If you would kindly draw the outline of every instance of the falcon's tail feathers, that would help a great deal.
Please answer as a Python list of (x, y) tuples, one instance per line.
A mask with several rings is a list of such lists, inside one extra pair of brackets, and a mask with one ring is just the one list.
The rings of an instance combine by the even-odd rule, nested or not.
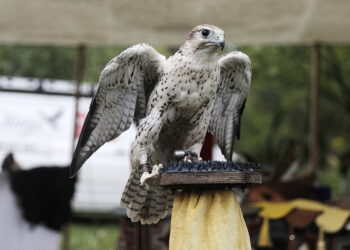
[(153, 224), (159, 222), (159, 220), (164, 218), (171, 212), (174, 195), (173, 191), (164, 188), (160, 186), (156, 186), (152, 185), (148, 186), (141, 186), (140, 181), (139, 174), (133, 170), (126, 185), (121, 201), (121, 207), (126, 208), (127, 215), (134, 223), (139, 221), (143, 224)]

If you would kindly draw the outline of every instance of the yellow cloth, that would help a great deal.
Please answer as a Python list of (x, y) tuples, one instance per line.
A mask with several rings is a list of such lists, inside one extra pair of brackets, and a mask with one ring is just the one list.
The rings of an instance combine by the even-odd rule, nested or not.
[(240, 206), (233, 191), (229, 190), (206, 190), (200, 191), (183, 191), (176, 196), (173, 206), (171, 225), (170, 242), (170, 250), (250, 250), (251, 248), (249, 235), (245, 223)]
[(258, 241), (258, 246), (268, 247), (272, 247), (273, 245), (270, 238), (269, 231), (269, 220), (266, 218), (264, 218), (263, 221), (260, 231)]
[(346, 221), (350, 215), (350, 210), (343, 209), (329, 206), (318, 202), (303, 199), (299, 199), (286, 202), (261, 202), (253, 203), (252, 205), (263, 209), (258, 213), (264, 220), (259, 236), (258, 245), (262, 247), (271, 246), (270, 238), (268, 233), (267, 233), (269, 229), (268, 222), (269, 219), (279, 219), (285, 216), (290, 213), (294, 209), (300, 209), (316, 211), (320, 211), (322, 213), (316, 218), (315, 223), (319, 228), (320, 232), (319, 239), (318, 250), (324, 249), (324, 233), (334, 233), (340, 230), (344, 225)]

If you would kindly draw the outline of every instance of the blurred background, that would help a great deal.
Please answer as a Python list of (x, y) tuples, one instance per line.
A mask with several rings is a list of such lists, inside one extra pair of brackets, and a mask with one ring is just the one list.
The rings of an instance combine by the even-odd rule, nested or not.
[[(350, 15), (350, 3), (344, 0), (334, 1), (319, 0), (277, 1), (229, 0), (209, 1), (200, 0), (182, 1), (78, 0), (74, 1), (60, 0), (1, 0), (0, 5), (0, 162), (12, 151), (17, 165), (23, 170), (56, 166), (63, 168), (69, 166), (74, 146), (90, 104), (101, 71), (109, 60), (131, 45), (141, 42), (149, 43), (166, 56), (172, 55), (184, 40), (191, 29), (199, 24), (208, 23), (221, 27), (225, 32), (226, 52), (238, 49), (250, 56), (253, 68), (252, 83), (242, 122), (241, 140), (235, 146), (238, 160), (260, 162), (264, 168), (266, 192), (254, 187), (247, 196), (249, 201), (274, 200), (274, 195), (278, 193), (278, 200), (307, 198), (350, 209), (349, 169), (350, 165)], [(133, 227), (123, 222), (124, 211), (119, 208), (119, 201), (129, 174), (129, 156), (130, 144), (135, 134), (135, 126), (120, 137), (104, 146), (89, 160), (79, 172), (72, 201), (72, 213), (70, 219), (58, 230), (62, 249), (115, 249), (120, 243), (119, 232), (123, 231), (122, 227)], [(223, 159), (216, 146), (210, 144), (213, 159)], [(167, 249), (163, 246), (139, 248), (135, 244), (131, 249)], [(329, 249), (349, 249), (336, 247), (330, 238), (327, 242)], [(308, 243), (310, 250), (317, 244), (315, 238)], [(304, 238), (300, 238), (296, 247), (301, 247)], [(288, 233), (282, 237), (288, 242)]]

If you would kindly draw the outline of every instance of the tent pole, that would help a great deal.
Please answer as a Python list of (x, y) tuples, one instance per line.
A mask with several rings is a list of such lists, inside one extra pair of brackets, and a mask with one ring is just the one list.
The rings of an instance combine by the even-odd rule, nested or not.
[(309, 122), (309, 169), (311, 173), (315, 173), (318, 169), (319, 165), (319, 139), (318, 114), (319, 104), (318, 106), (319, 98), (320, 72), (320, 66), (321, 54), (320, 52), (321, 46), (319, 43), (315, 43), (312, 45), (311, 56), (311, 65), (310, 88), (310, 99)]
[[(80, 86), (83, 80), (84, 75), (85, 59), (85, 46), (81, 44), (82, 45), (78, 45), (77, 50), (77, 55), (75, 69), (76, 86), (75, 99), (74, 123), (72, 139), (72, 154), (73, 154), (75, 146), (75, 136), (77, 132), (77, 120), (79, 109), (79, 99), (81, 95), (80, 92)], [(68, 224), (64, 226), (62, 234), (62, 240), (61, 249), (64, 250), (69, 250), (70, 235), (69, 224)]]
[(75, 77), (76, 79), (76, 84), (75, 101), (74, 122), (73, 134), (72, 153), (74, 152), (75, 144), (74, 145), (76, 135), (77, 133), (76, 128), (77, 130), (77, 121), (79, 109), (79, 99), (81, 95), (80, 90), (80, 86), (83, 80), (84, 75), (85, 59), (85, 45), (80, 44), (77, 48), (77, 52), (76, 67), (75, 65), (76, 71)]

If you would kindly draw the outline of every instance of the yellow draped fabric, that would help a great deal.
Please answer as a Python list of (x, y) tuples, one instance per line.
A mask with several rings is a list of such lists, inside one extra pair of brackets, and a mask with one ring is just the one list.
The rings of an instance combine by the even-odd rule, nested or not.
[(170, 250), (250, 250), (251, 248), (249, 235), (245, 223), (240, 206), (233, 191), (229, 190), (208, 190), (196, 191), (183, 191), (176, 196), (173, 206), (171, 225), (170, 243)]
[(292, 200), (294, 201), (284, 202), (258, 202), (251, 205), (263, 209), (259, 212), (259, 216), (263, 218), (263, 224), (259, 235), (258, 246), (264, 247), (271, 246), (271, 242), (269, 234), (269, 228), (268, 219), (279, 219), (285, 216), (290, 213), (294, 209), (299, 209), (317, 211), (321, 211), (320, 215), (316, 218), (315, 223), (319, 228), (319, 232), (318, 250), (323, 250), (325, 246), (324, 241), (324, 233), (334, 233), (340, 230), (344, 225), (346, 221), (350, 215), (350, 210), (343, 209), (329, 206), (318, 202), (302, 199)]

